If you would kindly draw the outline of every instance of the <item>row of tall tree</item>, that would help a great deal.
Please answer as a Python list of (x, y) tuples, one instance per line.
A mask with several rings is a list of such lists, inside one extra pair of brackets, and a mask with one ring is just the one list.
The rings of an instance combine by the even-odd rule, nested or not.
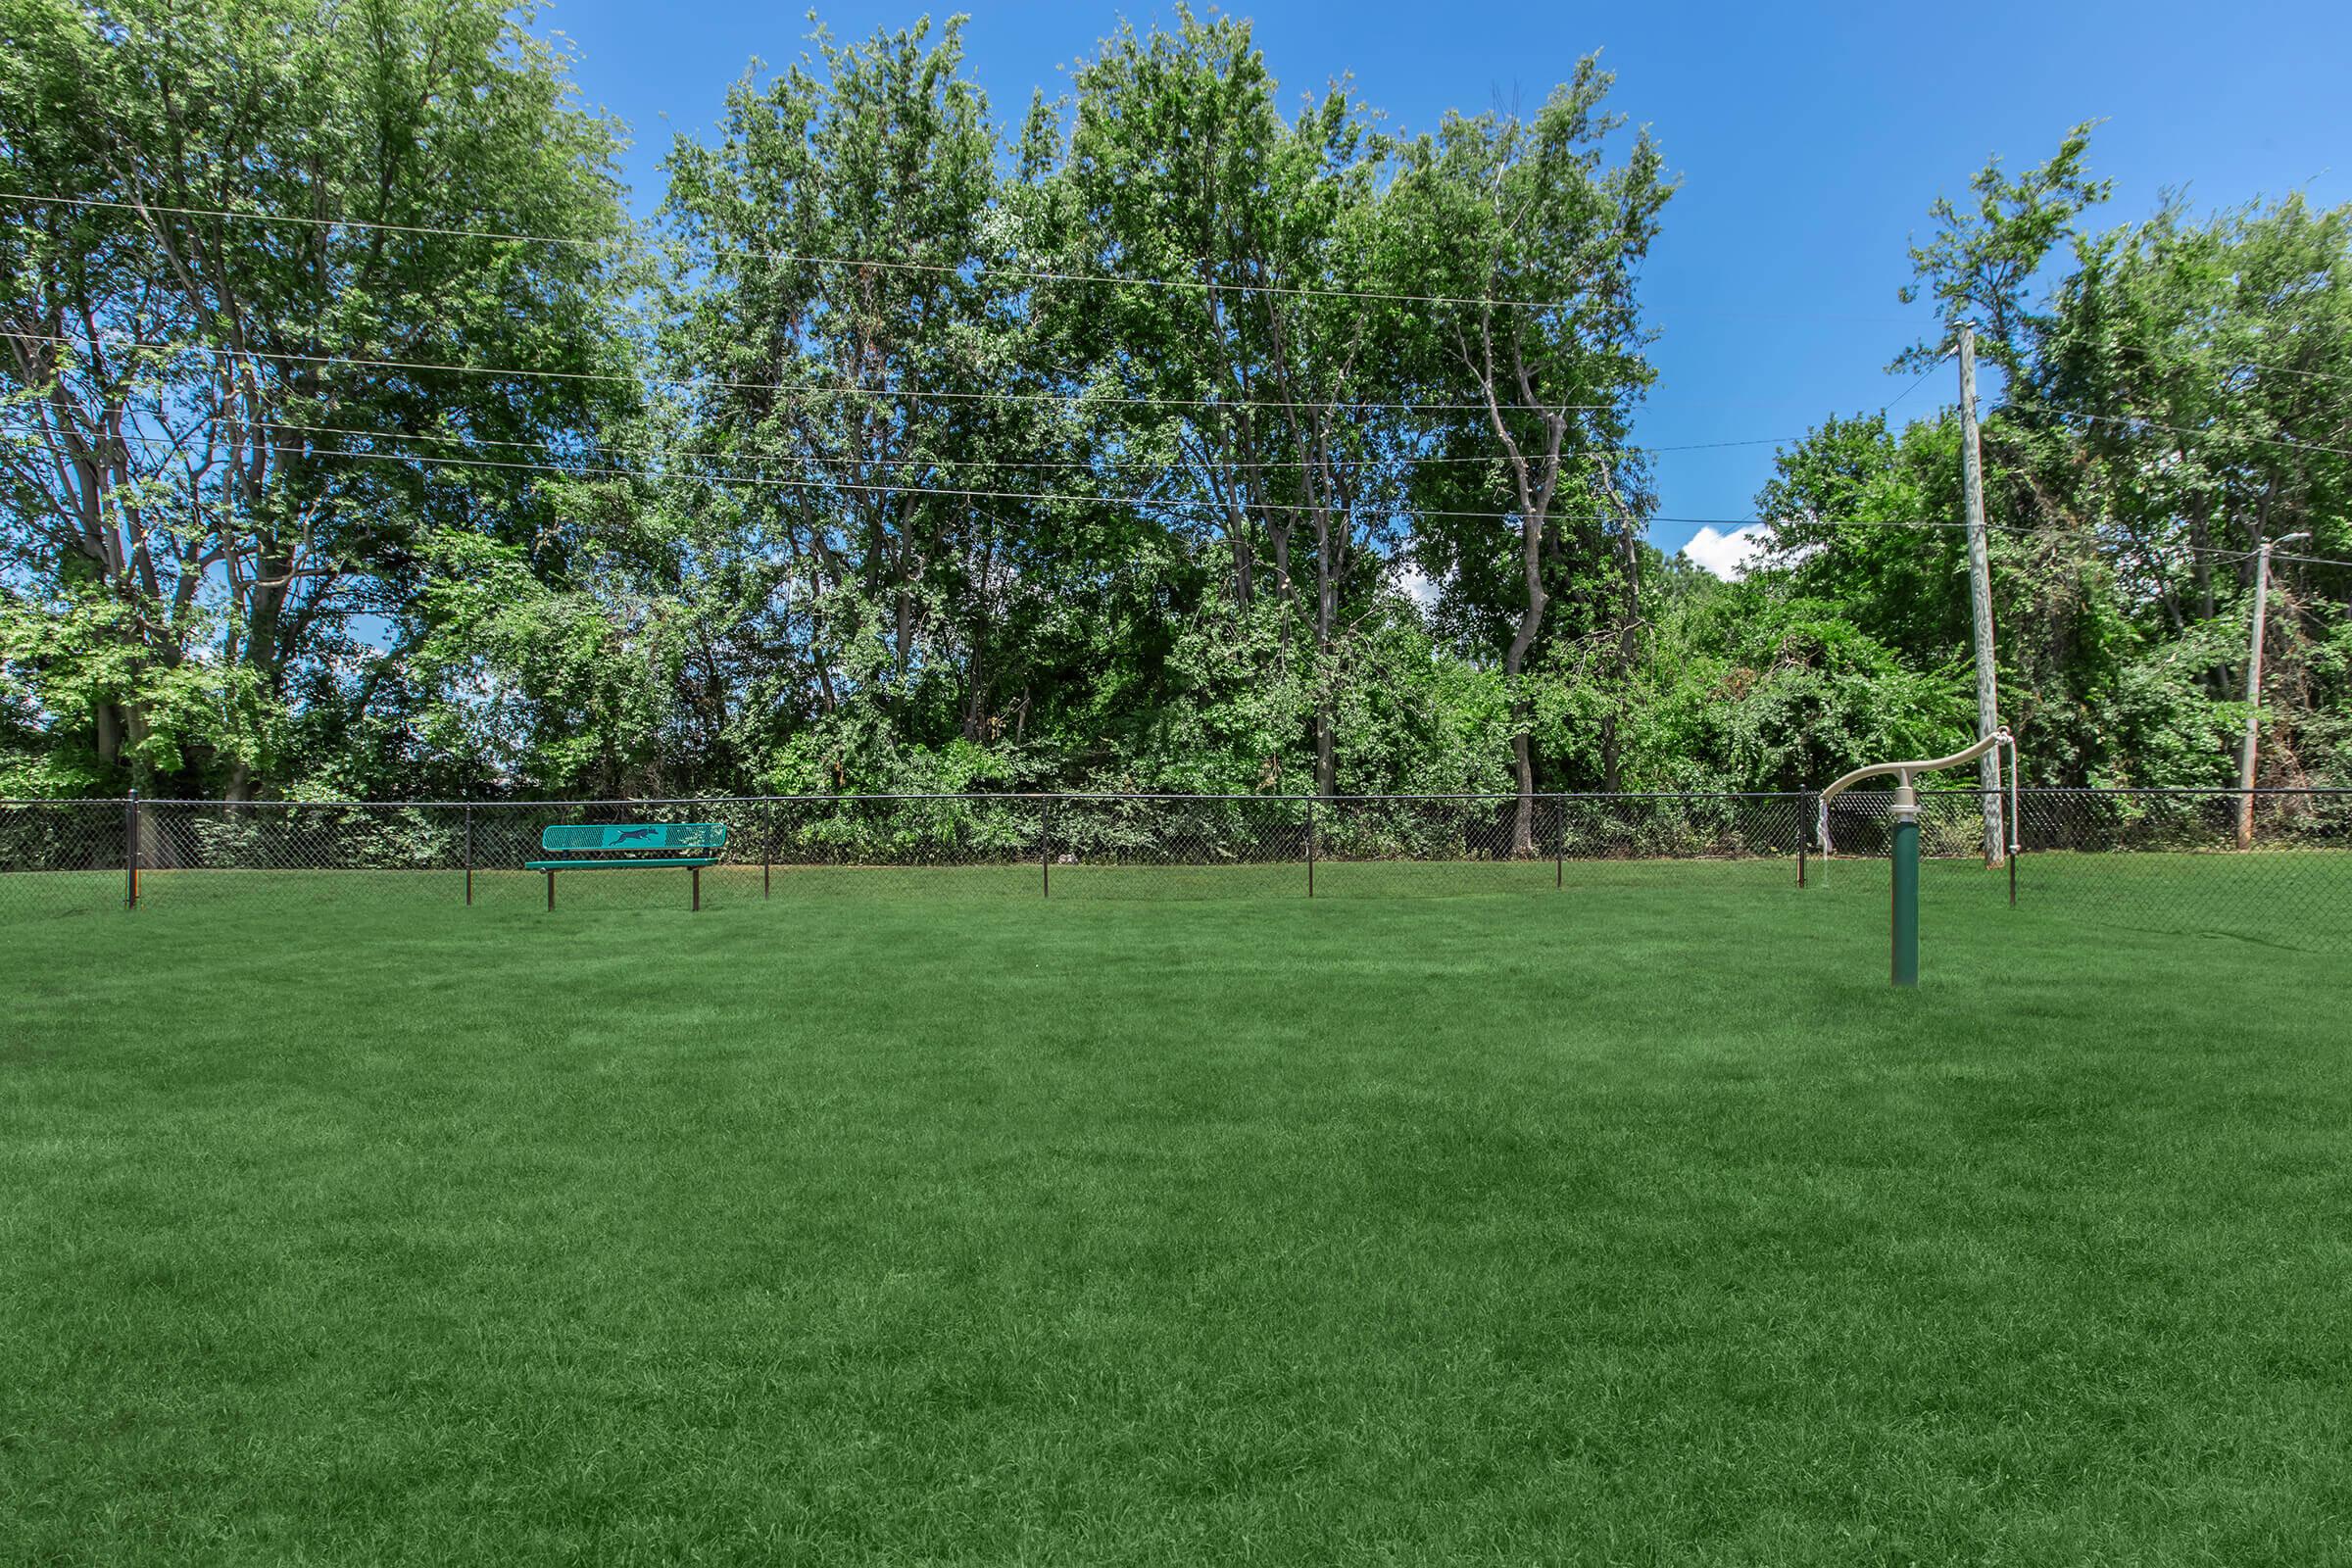
[[(1674, 189), (1656, 143), (1609, 109), (1610, 77), (1588, 59), (1531, 115), (1451, 116), (1431, 135), (1396, 136), (1344, 84), (1288, 111), (1245, 22), (1191, 17), (1102, 40), (1059, 100), (1001, 120), (965, 71), (956, 23), (836, 43), (735, 83), (713, 135), (676, 140), (657, 220), (632, 223), (612, 165), (621, 128), (578, 105), (560, 56), (490, 0), (0, 1), (0, 793), (171, 792), (325, 796), (1010, 788), (1517, 792), (1564, 788), (1785, 787), (1972, 733), (1964, 553), (1959, 518), (1955, 423), (1832, 418), (1787, 453), (1757, 504), (1777, 523), (1762, 569), (1726, 584), (1645, 544), (1651, 474), (1630, 432), (1652, 374), (1638, 279)], [(2352, 592), (2344, 487), (2352, 437), (2352, 216), (2288, 201), (2201, 219), (2180, 207), (2100, 233), (2082, 132), (2021, 178), (1990, 166), (1913, 255), (1914, 287), (1981, 329), (1999, 383), (1985, 428), (2004, 690), (2039, 776), (2071, 782), (2212, 783), (2230, 777), (2253, 548), (2265, 537), (2314, 531), (2277, 569), (2273, 778), (2344, 780), (2352, 751)]]

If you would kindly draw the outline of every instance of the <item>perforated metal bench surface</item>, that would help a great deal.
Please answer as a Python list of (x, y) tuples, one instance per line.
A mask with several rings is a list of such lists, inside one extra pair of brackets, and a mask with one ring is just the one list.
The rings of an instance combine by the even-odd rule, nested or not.
[(551, 825), (542, 830), (541, 847), (544, 852), (639, 852), (723, 849), (728, 832), (725, 823), (596, 824)]
[[(572, 852), (563, 857), (526, 860), (525, 867), (548, 874), (548, 908), (554, 908), (555, 878), (557, 871), (665, 868), (688, 868), (692, 874), (692, 906), (699, 911), (700, 896), (699, 869), (717, 863), (728, 834), (724, 823), (663, 823), (656, 824), (584, 824), (551, 825), (542, 830), (542, 852)], [(679, 855), (674, 851), (709, 851), (705, 854)]]

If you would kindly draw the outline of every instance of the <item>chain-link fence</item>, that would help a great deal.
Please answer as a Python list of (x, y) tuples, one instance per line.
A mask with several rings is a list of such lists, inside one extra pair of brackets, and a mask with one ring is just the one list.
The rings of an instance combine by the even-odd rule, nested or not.
[(2046, 790), (2027, 793), (2019, 809), (2026, 896), (2063, 899), (2067, 906), (2111, 923), (2230, 936), (2295, 948), (2352, 948), (2352, 790), (2276, 790), (2263, 792)]
[(125, 801), (0, 801), (0, 919), (101, 912), (125, 907), (131, 893), (129, 869), (134, 860), (129, 849), (133, 809)]
[[(1645, 886), (1794, 889), (1811, 876), (1847, 887), (1885, 875), (1892, 792), (1850, 791), (1825, 809), (1812, 793), (1363, 797), (982, 795), (732, 798), (672, 801), (354, 804), (87, 801), (0, 802), (0, 919), (291, 900), (543, 909), (541, 833), (556, 825), (722, 822), (728, 840), (701, 880), (705, 903), (900, 893), (927, 898), (1407, 897)], [(2119, 923), (2314, 945), (2352, 945), (2352, 791), (2028, 790), (2017, 803), (2015, 881), (2023, 900)], [(1983, 794), (1972, 788), (1922, 792), (1921, 831), (1935, 897), (2007, 898), (2010, 877), (1961, 874), (1983, 862)], [(564, 906), (687, 906), (684, 871), (644, 868), (564, 876)]]
[[(1806, 812), (1800, 795), (1494, 796), (1321, 798), (1004, 794), (738, 798), (662, 801), (431, 803), (19, 802), (0, 808), (0, 917), (70, 909), (167, 908), (260, 898), (544, 906), (541, 835), (551, 825), (717, 821), (729, 831), (703, 887), (710, 901), (846, 893), (1115, 898), (1428, 895), (1566, 888), (1638, 878), (1668, 861), (1761, 886), (1795, 885)], [(651, 869), (564, 876), (565, 905), (637, 904), (686, 898), (684, 877)]]
[[(2013, 821), (2006, 794), (1998, 795), (2007, 847), (2014, 843), (2013, 879), (1958, 875), (1983, 859), (1984, 792), (1971, 787), (1921, 790), (1919, 823), (1929, 897), (2004, 897), (2013, 888), (2018, 902), (2081, 916), (2086, 923), (2189, 934), (2210, 934), (2301, 949), (2352, 949), (2352, 789), (2024, 789), (2016, 798)], [(1813, 803), (1813, 840), (1825, 848), (1826, 878), (1883, 877), (1891, 840), (1893, 792), (1854, 790), (1827, 806)]]

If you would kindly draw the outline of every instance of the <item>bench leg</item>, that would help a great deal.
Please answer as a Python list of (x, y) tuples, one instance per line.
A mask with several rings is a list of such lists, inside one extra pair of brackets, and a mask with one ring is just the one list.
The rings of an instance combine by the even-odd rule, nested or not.
[(700, 892), (699, 888), (700, 866), (690, 867), (692, 887), (692, 910), (699, 913), (700, 904)]
[(552, 868), (547, 871), (547, 909), (552, 912), (555, 906), (555, 872)]

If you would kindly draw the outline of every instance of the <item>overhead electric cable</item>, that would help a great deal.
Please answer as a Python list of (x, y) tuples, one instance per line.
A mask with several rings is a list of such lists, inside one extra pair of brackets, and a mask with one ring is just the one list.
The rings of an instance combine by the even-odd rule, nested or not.
[[(1093, 393), (996, 392), (860, 387), (809, 387), (792, 383), (634, 375), (612, 372), (493, 367), (455, 362), (420, 362), (343, 355), (312, 355), (193, 343), (129, 345), (132, 352), (162, 355), (188, 353), (287, 364), (335, 365), (368, 368), (638, 385), (643, 384), (761, 391), (807, 400), (906, 399), (917, 401), (1121, 406), (1218, 411), (1267, 410), (1289, 412), (1489, 413), (1486, 403), (1427, 403), (1194, 399)], [(55, 335), (0, 331), (0, 337), (76, 348), (79, 340)], [(1616, 412), (1618, 404), (1540, 405), (1543, 412)]]
[(1953, 357), (1951, 352), (1945, 352), (1892, 399), (1882, 405), (1881, 414), (1885, 415), (1923, 384)]
[[(1436, 454), (1361, 459), (1335, 459), (1322, 463), (1296, 459), (1269, 460), (1252, 465), (1240, 463), (1199, 464), (1177, 461), (1133, 461), (1112, 455), (1098, 459), (973, 459), (910, 456), (869, 458), (851, 455), (798, 453), (777, 457), (736, 450), (674, 448), (658, 445), (607, 445), (603, 451), (648, 458), (825, 464), (842, 466), (896, 464), (920, 466), (1022, 471), (1043, 470), (1201, 472), (1246, 472), (1251, 469), (1355, 468), (1438, 465), (1490, 465), (1501, 462), (1499, 456), (1470, 457)], [(551, 443), (419, 431), (392, 431), (357, 426), (267, 418), (256, 422), (271, 430), (360, 437), (376, 440), (479, 446), (562, 456)], [(1566, 449), (1562, 457), (1645, 455), (1780, 443), (1800, 438), (1775, 437), (1675, 445)]]
[(2254, 361), (2239, 360), (2232, 362), (2232, 368), (2256, 370), (2303, 378), (2315, 379), (2352, 385), (2352, 373), (2295, 368)]
[[(934, 496), (949, 499), (1133, 506), (1143, 508), (1225, 507), (1210, 498), (1133, 496), (872, 483), (761, 475), (696, 473), (688, 469), (676, 477), (770, 488), (835, 493)], [(333, 457), (448, 468), (480, 468), (548, 473), (570, 478), (659, 478), (664, 475), (617, 466), (591, 463), (578, 466), (314, 446), (287, 446), (263, 443), (244, 449), (304, 457)], [(1652, 514), (1643, 521), (1735, 528), (1760, 526), (1956, 528), (1962, 524), (1950, 519), (1730, 518)], [(1514, 514), (1507, 510), (1439, 509), (1362, 504), (1320, 510), (1376, 513), (1385, 515), (1498, 521)], [(179, 450), (188, 444), (182, 440), (126, 432), (111, 439)], [(1310, 513), (1319, 510), (1308, 503), (1253, 503), (1243, 509), (1250, 512)], [(37, 438), (20, 431), (0, 431), (0, 437), (28, 450), (44, 446)]]
[[(1544, 310), (1566, 309), (1572, 302), (1269, 283), (1153, 277), (988, 264), (928, 263), (889, 257), (842, 257), (756, 247), (713, 247), (724, 254), (796, 265), (821, 265), (953, 276), (995, 275), (1034, 282), (1097, 283), (1174, 291), (1254, 293), (1293, 298), (1329, 298), (1366, 302)], [(27, 205), (46, 205), (330, 228), (345, 228), (431, 237), (476, 239), (504, 243), (535, 243), (581, 249), (608, 249), (627, 243), (627, 236), (582, 237), (256, 212), (0, 190), (0, 199)]]
[(2105, 415), (2064, 408), (2034, 399), (2026, 399), (2023, 403), (2064, 418), (2163, 430), (2172, 433), (2195, 436), (2220, 437), (2306, 452), (2352, 457), (2352, 449), (2289, 438), (2269, 437), (2242, 433), (2228, 433), (2167, 423), (2139, 414)]

